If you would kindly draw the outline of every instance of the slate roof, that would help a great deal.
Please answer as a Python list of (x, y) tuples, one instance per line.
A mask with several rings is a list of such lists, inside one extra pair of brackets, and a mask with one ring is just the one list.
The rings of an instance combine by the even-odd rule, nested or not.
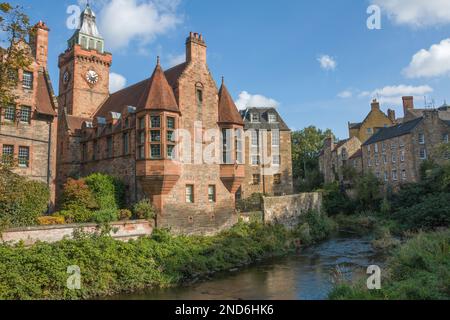
[(381, 129), (366, 141), (363, 145), (365, 146), (396, 137), (402, 136), (407, 134), (411, 132), (423, 119), (423, 117), (421, 117), (411, 121), (394, 126)]
[(349, 128), (352, 129), (357, 129), (361, 128), (361, 127), (363, 123), (349, 123)]
[(173, 91), (168, 82), (160, 65), (159, 60), (152, 76), (148, 82), (136, 106), (138, 111), (145, 110), (162, 110), (174, 112), (179, 112), (179, 110)]
[[(244, 129), (247, 130), (253, 129), (256, 130), (275, 130), (277, 129), (281, 131), (291, 131), (287, 125), (281, 117), (275, 108), (248, 108), (245, 110), (241, 110), (240, 113), (244, 122)], [(251, 122), (251, 113), (259, 113), (260, 122), (256, 123)], [(270, 123), (268, 118), (270, 113), (276, 114), (278, 122), (274, 123)]]
[(243, 126), (244, 122), (233, 100), (224, 83), (223, 82), (219, 92), (219, 123), (226, 124), (234, 124)]
[(353, 155), (348, 158), (351, 160), (358, 158), (361, 158), (363, 154), (362, 151), (362, 149), (358, 149)]
[(53, 91), (50, 80), (49, 80), (47, 75), (43, 72), (38, 72), (37, 92), (36, 109), (38, 113), (52, 116), (56, 116), (55, 107), (53, 97)]
[[(109, 97), (97, 111), (95, 117), (102, 116), (100, 117), (105, 117), (111, 112), (121, 112), (125, 106), (137, 106), (141, 98), (150, 84), (151, 77), (149, 78), (119, 91), (110, 95)], [(179, 78), (184, 71), (187, 65), (186, 63), (182, 63), (164, 72), (166, 79), (171, 88), (175, 88), (177, 86), (177, 82)]]

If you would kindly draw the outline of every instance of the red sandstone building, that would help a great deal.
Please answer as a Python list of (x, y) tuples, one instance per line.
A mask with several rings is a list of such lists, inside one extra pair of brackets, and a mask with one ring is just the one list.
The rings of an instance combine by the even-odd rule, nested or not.
[(58, 191), (69, 177), (80, 177), (95, 172), (107, 173), (122, 179), (127, 186), (130, 203), (149, 197), (158, 211), (157, 226), (171, 228), (173, 232), (194, 233), (213, 233), (236, 223), (235, 196), (245, 177), (245, 168), (243, 164), (243, 121), (224, 83), (219, 90), (207, 66), (207, 47), (202, 35), (191, 33), (186, 41), (186, 61), (164, 72), (158, 60), (153, 72), (149, 78), (113, 94), (109, 94), (109, 78), (112, 56), (105, 51), (105, 44), (96, 26), (95, 15), (88, 6), (82, 14), (80, 27), (68, 42), (68, 48), (59, 58), (60, 77), (59, 84), (58, 177)]
[[(23, 42), (29, 52), (32, 62), (25, 70), (16, 70), (15, 75), (18, 79), (18, 84), (14, 91), (17, 98), (14, 104), (0, 106), (0, 148), (2, 163), (14, 161), (14, 172), (31, 179), (46, 183), (50, 187), (52, 207), (55, 199), (56, 154), (57, 112), (57, 104), (47, 70), (49, 29), (43, 22), (39, 22), (34, 28), (33, 34), (30, 38), (29, 45)], [(4, 59), (5, 50), (0, 50), (0, 58)]]

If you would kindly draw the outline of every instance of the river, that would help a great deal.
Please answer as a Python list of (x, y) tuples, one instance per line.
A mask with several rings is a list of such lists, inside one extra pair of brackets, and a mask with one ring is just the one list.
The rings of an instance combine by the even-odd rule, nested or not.
[(341, 233), (322, 243), (306, 248), (297, 254), (282, 258), (273, 259), (233, 272), (229, 272), (216, 275), (211, 279), (191, 285), (165, 289), (155, 289), (137, 293), (113, 297), (108, 299), (139, 300), (239, 300), (325, 300), (333, 285), (333, 280), (336, 270), (340, 270), (339, 274), (347, 279), (355, 280), (366, 276), (366, 270), (369, 265), (382, 265), (384, 260), (382, 256), (378, 254), (372, 249), (370, 237), (362, 238), (345, 233)]

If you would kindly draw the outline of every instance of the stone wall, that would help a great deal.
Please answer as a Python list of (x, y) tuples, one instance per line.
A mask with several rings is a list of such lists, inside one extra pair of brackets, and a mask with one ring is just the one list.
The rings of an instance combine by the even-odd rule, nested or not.
[[(75, 230), (81, 230), (84, 232), (93, 234), (99, 232), (98, 225), (94, 224), (72, 224), (70, 225), (44, 226), (10, 229), (5, 231), (0, 234), (0, 242), (14, 244), (23, 241), (24, 245), (30, 246), (39, 241), (43, 242), (52, 243), (60, 241), (66, 238), (71, 239)], [(137, 220), (135, 221), (119, 222), (111, 223), (112, 230), (110, 234), (115, 239), (125, 241), (151, 235), (154, 228), (153, 222), (142, 220)]]
[(322, 205), (322, 199), (323, 201), (322, 193), (304, 193), (300, 194), (278, 197), (264, 197), (264, 223), (280, 223), (288, 227), (293, 227), (297, 225), (299, 217), (311, 210), (316, 210), (321, 213)]

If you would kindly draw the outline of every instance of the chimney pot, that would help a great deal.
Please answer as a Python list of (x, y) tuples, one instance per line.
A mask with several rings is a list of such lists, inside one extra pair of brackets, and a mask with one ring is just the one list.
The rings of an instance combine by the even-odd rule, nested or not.
[(402, 96), (403, 104), (404, 114), (406, 117), (407, 112), (414, 109), (414, 97), (412, 96), (404, 96), (403, 98)]

